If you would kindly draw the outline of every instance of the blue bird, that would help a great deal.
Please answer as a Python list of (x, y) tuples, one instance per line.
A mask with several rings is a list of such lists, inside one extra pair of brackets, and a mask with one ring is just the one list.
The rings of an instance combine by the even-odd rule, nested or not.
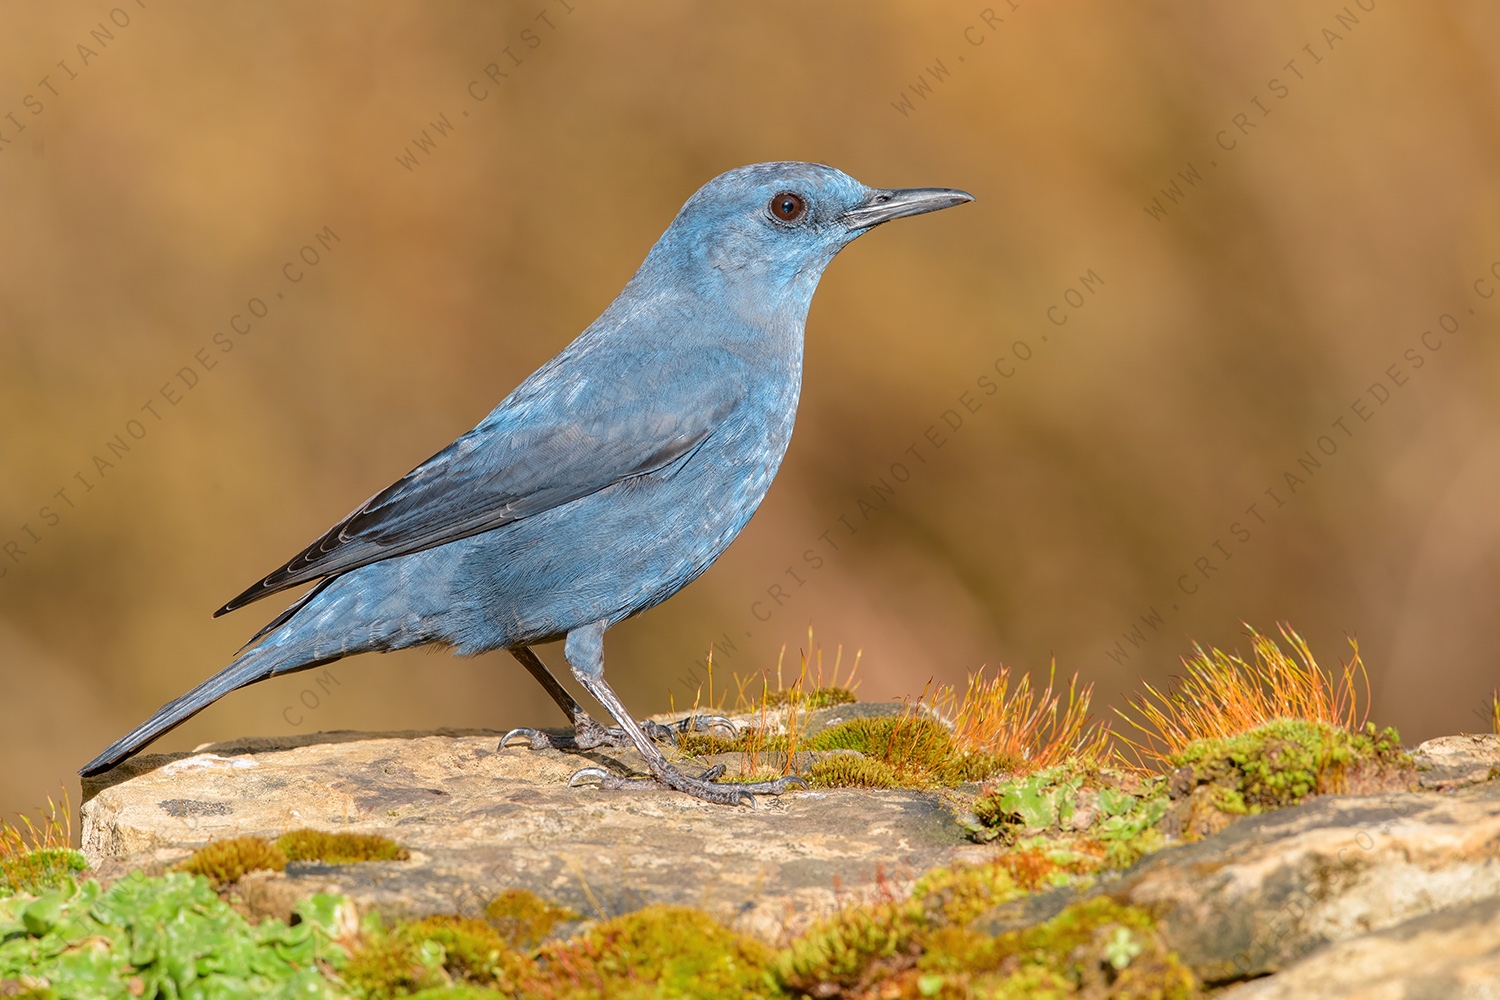
[[(539, 680), (576, 727), (571, 740), (518, 729), (534, 748), (632, 745), (645, 757), (649, 778), (623, 778), (589, 767), (574, 776), (597, 776), (605, 787), (667, 787), (718, 804), (746, 803), (754, 792), (781, 793), (798, 778), (754, 784), (716, 783), (722, 768), (692, 778), (673, 766), (651, 740), (672, 736), (671, 728), (635, 722), (604, 680), (603, 638), (608, 627), (663, 602), (705, 571), (744, 528), (770, 487), (790, 441), (801, 385), (804, 327), (814, 291), (826, 266), (841, 249), (876, 225), (973, 201), (964, 191), (934, 188), (873, 190), (830, 166), (799, 162), (773, 162), (737, 168), (711, 180), (688, 200), (623, 291), (579, 337), (522, 383), (473, 429), (349, 514), (299, 554), (219, 609), (217, 616), (287, 588), (316, 584), (257, 634), (229, 666), (162, 708), (80, 770), (84, 776), (106, 771), (226, 694), (246, 685), (360, 653), (438, 644), (465, 656), (506, 648)], [(531, 651), (532, 645), (562, 639), (570, 671), (620, 726), (609, 731), (590, 718)]]

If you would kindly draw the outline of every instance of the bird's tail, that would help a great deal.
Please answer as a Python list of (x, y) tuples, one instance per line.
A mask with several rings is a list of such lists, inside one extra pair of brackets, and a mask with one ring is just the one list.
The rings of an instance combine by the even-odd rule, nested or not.
[(79, 771), (80, 776), (96, 775), (111, 768), (230, 692), (269, 677), (316, 667), (339, 657), (305, 658), (308, 654), (299, 642), (288, 646), (270, 641), (245, 651), (228, 666), (188, 692), (162, 706), (150, 718), (114, 743)]

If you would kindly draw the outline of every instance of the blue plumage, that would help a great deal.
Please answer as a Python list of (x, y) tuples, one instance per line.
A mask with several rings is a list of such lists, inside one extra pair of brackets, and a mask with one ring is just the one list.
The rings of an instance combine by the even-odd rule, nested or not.
[[(827, 166), (783, 161), (740, 168), (713, 179), (689, 199), (622, 293), (584, 333), (514, 390), (479, 425), (346, 517), (296, 557), (220, 609), (221, 614), (277, 591), (318, 580), (318, 586), (274, 622), (225, 670), (169, 704), (86, 766), (83, 775), (104, 771), (228, 692), (250, 683), (356, 653), (442, 642), (465, 654), (508, 648), (542, 681), (578, 727), (576, 746), (626, 738), (645, 754), (655, 783), (714, 801), (744, 801), (742, 789), (684, 776), (664, 760), (602, 681), (603, 630), (665, 600), (708, 568), (746, 524), (770, 487), (790, 440), (800, 390), (804, 325), (817, 282), (836, 252), (879, 222), (963, 203), (970, 195), (944, 189), (874, 190)], [(605, 733), (554, 683), (526, 646), (567, 637), (566, 655), (576, 677), (615, 715), (623, 730)], [(535, 746), (547, 739), (527, 729)], [(604, 775), (609, 786), (630, 783)]]

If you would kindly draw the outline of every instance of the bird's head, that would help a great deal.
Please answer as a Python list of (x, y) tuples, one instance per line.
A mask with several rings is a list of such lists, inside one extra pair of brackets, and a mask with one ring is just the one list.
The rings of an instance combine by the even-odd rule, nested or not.
[(688, 200), (652, 255), (664, 251), (672, 265), (700, 269), (705, 265), (732, 281), (740, 277), (775, 287), (806, 287), (806, 295), (836, 253), (863, 233), (884, 222), (943, 209), (974, 200), (966, 191), (940, 188), (878, 189), (867, 187), (841, 171), (825, 165), (790, 161), (757, 164), (734, 169), (709, 181)]

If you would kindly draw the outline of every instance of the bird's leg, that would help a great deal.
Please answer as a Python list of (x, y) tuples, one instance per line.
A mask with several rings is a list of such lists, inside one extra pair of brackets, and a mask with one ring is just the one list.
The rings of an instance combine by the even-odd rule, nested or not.
[(598, 777), (605, 788), (668, 788), (684, 792), (698, 799), (719, 804), (753, 804), (753, 792), (781, 794), (794, 785), (807, 786), (799, 777), (789, 776), (770, 782), (739, 784), (716, 784), (715, 780), (722, 776), (724, 768), (718, 765), (696, 779), (685, 775), (668, 762), (642, 729), (631, 717), (603, 677), (603, 648), (604, 622), (597, 622), (568, 633), (565, 645), (565, 656), (576, 678), (611, 714), (643, 757), (651, 774), (650, 778), (626, 779), (599, 768), (585, 768), (574, 774), (569, 784), (574, 784), (582, 777)]
[(503, 737), (500, 744), (501, 749), (515, 736), (525, 736), (533, 749), (588, 749), (603, 745), (629, 745), (622, 732), (619, 742), (611, 738), (613, 734), (590, 716), (552, 674), (544, 664), (528, 646), (519, 646), (509, 651), (543, 687), (573, 725), (575, 732), (572, 738), (551, 736), (536, 729), (526, 728), (513, 729)]
[[(500, 744), (501, 749), (515, 736), (524, 736), (532, 749), (590, 749), (600, 746), (622, 747), (632, 745), (629, 736), (620, 728), (608, 729), (592, 718), (551, 673), (530, 647), (520, 646), (509, 651), (544, 688), (574, 726), (574, 737), (555, 737), (533, 728), (514, 728), (503, 737)], [(676, 744), (678, 733), (707, 730), (718, 726), (727, 727), (733, 736), (735, 732), (733, 722), (718, 716), (689, 716), (670, 727), (647, 720), (639, 724), (651, 738)]]

